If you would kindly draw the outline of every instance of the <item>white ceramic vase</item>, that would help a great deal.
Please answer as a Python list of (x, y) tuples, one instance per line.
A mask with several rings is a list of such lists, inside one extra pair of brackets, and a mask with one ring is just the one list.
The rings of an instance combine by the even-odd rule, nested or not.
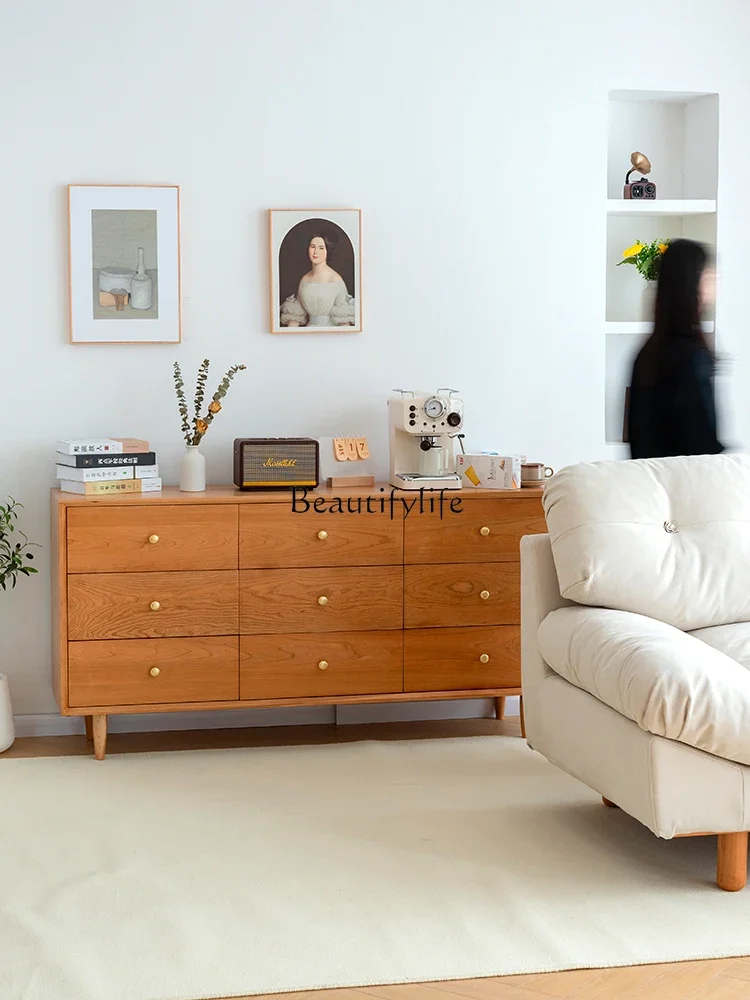
[(0, 753), (8, 749), (13, 743), (15, 739), (15, 729), (8, 682), (6, 675), (0, 673)]
[(187, 445), (185, 454), (181, 460), (179, 490), (185, 492), (200, 492), (206, 489), (206, 467), (205, 458), (197, 445)]
[(653, 323), (657, 282), (654, 280), (644, 280), (644, 288), (642, 289), (640, 303), (640, 321), (644, 322)]

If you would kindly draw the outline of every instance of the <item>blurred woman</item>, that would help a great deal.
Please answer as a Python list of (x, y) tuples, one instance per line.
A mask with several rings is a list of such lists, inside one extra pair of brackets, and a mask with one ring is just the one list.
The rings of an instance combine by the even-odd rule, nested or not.
[(628, 419), (628, 437), (632, 459), (721, 453), (725, 449), (718, 439), (714, 387), (715, 357), (702, 332), (701, 315), (714, 303), (716, 278), (714, 262), (703, 244), (681, 238), (670, 244), (661, 260), (655, 303), (653, 331), (635, 359), (632, 373)]

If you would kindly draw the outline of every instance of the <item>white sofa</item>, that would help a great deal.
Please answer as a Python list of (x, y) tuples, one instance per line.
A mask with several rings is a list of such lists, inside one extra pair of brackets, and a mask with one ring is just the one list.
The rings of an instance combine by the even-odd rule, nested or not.
[(533, 749), (641, 822), (660, 838), (718, 834), (717, 884), (731, 892), (745, 887), (750, 816), (750, 457), (727, 455), (581, 464), (563, 469), (548, 481), (543, 499), (549, 534), (525, 537), (521, 540), (523, 709), (527, 742)]

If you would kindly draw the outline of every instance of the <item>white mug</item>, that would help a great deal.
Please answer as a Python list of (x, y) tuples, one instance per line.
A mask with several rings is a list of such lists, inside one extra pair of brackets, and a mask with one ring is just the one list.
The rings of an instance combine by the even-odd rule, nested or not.
[(528, 464), (523, 464), (521, 468), (521, 473), (522, 481), (531, 482), (537, 481), (541, 482), (554, 474), (554, 470), (542, 463), (530, 463)]

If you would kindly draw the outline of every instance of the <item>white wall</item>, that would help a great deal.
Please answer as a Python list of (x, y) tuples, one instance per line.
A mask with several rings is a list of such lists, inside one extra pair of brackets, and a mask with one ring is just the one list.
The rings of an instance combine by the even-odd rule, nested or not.
[[(11, 493), (24, 502), (27, 533), (46, 544), (54, 442), (60, 436), (119, 434), (150, 438), (167, 482), (174, 482), (182, 442), (170, 375), (174, 358), (190, 373), (205, 355), (213, 361), (212, 380), (231, 363), (247, 363), (205, 441), (210, 481), (231, 481), (231, 440), (239, 435), (366, 433), (386, 472), (386, 397), (393, 386), (456, 386), (466, 398), (468, 444), (519, 451), (554, 466), (604, 456), (604, 260), (608, 89), (638, 88), (720, 92), (721, 318), (725, 339), (735, 337), (739, 384), (745, 382), (746, 220), (750, 219), (748, 107), (750, 103), (750, 7), (742, 0), (673, 0), (639, 8), (591, 0), (566, 5), (558, 0), (328, 0), (323, 5), (295, 0), (133, 0), (123, 8), (89, 0), (4, 4), (0, 16), (0, 119), (2, 142), (0, 285), (3, 366), (0, 495)], [(65, 187), (68, 182), (179, 183), (182, 197), (184, 342), (180, 347), (72, 346), (67, 345)], [(364, 331), (361, 335), (273, 336), (267, 333), (267, 207), (360, 207), (364, 215)], [(42, 573), (0, 599), (2, 654), (18, 714), (54, 712), (49, 675), (49, 548), (38, 559)], [(736, 439), (747, 442), (750, 415), (741, 399)]]

